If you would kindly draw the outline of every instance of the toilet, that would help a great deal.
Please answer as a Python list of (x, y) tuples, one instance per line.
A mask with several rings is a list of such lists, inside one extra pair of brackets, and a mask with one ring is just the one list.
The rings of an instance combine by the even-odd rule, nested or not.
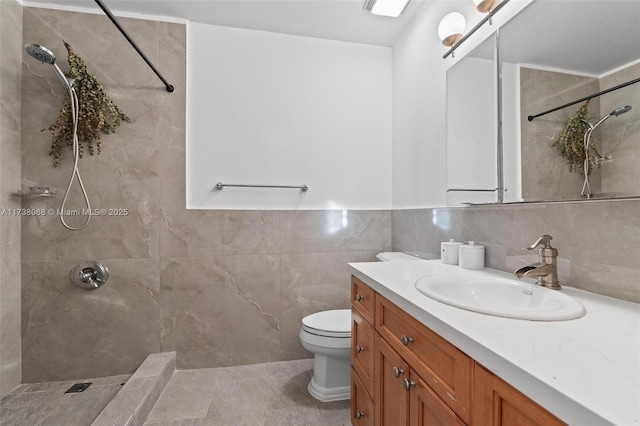
[[(307, 316), (302, 319), (302, 324), (299, 335), (302, 344), (305, 349), (314, 354), (314, 365), (313, 376), (308, 386), (308, 390), (311, 395), (322, 402), (340, 401), (350, 399), (351, 391), (350, 357), (351, 353), (351, 309), (339, 309), (318, 312)], [(401, 253), (381, 253), (376, 257), (380, 261), (390, 261), (421, 260), (417, 257)]]

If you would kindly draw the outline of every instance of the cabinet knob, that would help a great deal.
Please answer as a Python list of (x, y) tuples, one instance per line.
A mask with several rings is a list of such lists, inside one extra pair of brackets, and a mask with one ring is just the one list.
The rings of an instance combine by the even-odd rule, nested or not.
[(410, 381), (406, 378), (402, 380), (403, 388), (407, 391), (409, 391), (411, 387), (414, 387), (418, 384), (414, 381)]
[(357, 353), (361, 353), (361, 352), (365, 351), (365, 347), (361, 346), (356, 346), (356, 351)]
[(395, 378), (399, 378), (401, 376), (399, 375), (404, 375), (405, 371), (402, 369), (397, 368), (399, 367), (393, 367), (393, 374)]
[(414, 340), (413, 337), (407, 337), (406, 335), (402, 335), (400, 339), (402, 344), (405, 346), (408, 346), (410, 342), (411, 343), (415, 341)]
[(364, 300), (364, 297), (358, 294), (356, 294), (355, 299), (356, 301), (360, 302), (360, 301)]
[(355, 415), (355, 418), (357, 419), (361, 419), (366, 415), (363, 412), (357, 411)]

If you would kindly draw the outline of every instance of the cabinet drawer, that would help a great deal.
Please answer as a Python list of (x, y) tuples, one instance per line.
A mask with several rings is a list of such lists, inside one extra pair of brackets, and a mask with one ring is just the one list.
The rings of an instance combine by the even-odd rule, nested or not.
[(376, 299), (376, 329), (387, 341), (408, 363), (416, 372), (455, 413), (468, 425), (471, 419), (471, 390), (473, 367), (473, 360), (455, 347), (383, 297), (378, 295)]
[(375, 299), (375, 292), (367, 285), (352, 275), (351, 282), (351, 294), (352, 306), (361, 314), (364, 319), (372, 325), (374, 325)]
[(374, 404), (354, 369), (351, 369), (351, 420), (353, 426), (374, 426), (375, 408)]
[(373, 373), (374, 351), (374, 328), (354, 309), (352, 309), (352, 332), (351, 363), (369, 394), (373, 395)]

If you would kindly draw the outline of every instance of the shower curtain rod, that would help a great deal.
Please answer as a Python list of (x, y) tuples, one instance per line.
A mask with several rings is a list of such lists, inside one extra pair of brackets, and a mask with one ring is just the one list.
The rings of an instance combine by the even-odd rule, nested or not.
[(529, 115), (527, 118), (528, 121), (532, 121), (536, 118), (559, 110), (591, 99), (611, 92), (617, 90), (621, 89), (630, 85), (640, 82), (640, 78), (637, 78), (599, 92), (562, 105), (554, 108), (535, 115)]
[(130, 37), (115, 17), (102, 0), (94, 0), (103, 11), (137, 52), (148, 65), (161, 80), (164, 84), (168, 92), (174, 92), (174, 86), (168, 83), (168, 82), (157, 69), (153, 64), (140, 49), (134, 41)]

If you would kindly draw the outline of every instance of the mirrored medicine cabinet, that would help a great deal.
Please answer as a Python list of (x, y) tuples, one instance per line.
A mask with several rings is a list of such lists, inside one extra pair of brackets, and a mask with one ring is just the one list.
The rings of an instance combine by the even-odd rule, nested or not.
[[(587, 175), (590, 191), (588, 196), (584, 195), (585, 180), (583, 163), (570, 165), (568, 159), (562, 156), (556, 142), (568, 123), (585, 101), (545, 113), (558, 107), (640, 79), (640, 1), (589, 1), (535, 0), (450, 68), (447, 72), (447, 205), (505, 202), (509, 203), (640, 197), (640, 81), (592, 98), (588, 102), (588, 121), (593, 125), (608, 116), (593, 132), (590, 139), (597, 156)], [(619, 108), (629, 105), (631, 109), (621, 113)]]

